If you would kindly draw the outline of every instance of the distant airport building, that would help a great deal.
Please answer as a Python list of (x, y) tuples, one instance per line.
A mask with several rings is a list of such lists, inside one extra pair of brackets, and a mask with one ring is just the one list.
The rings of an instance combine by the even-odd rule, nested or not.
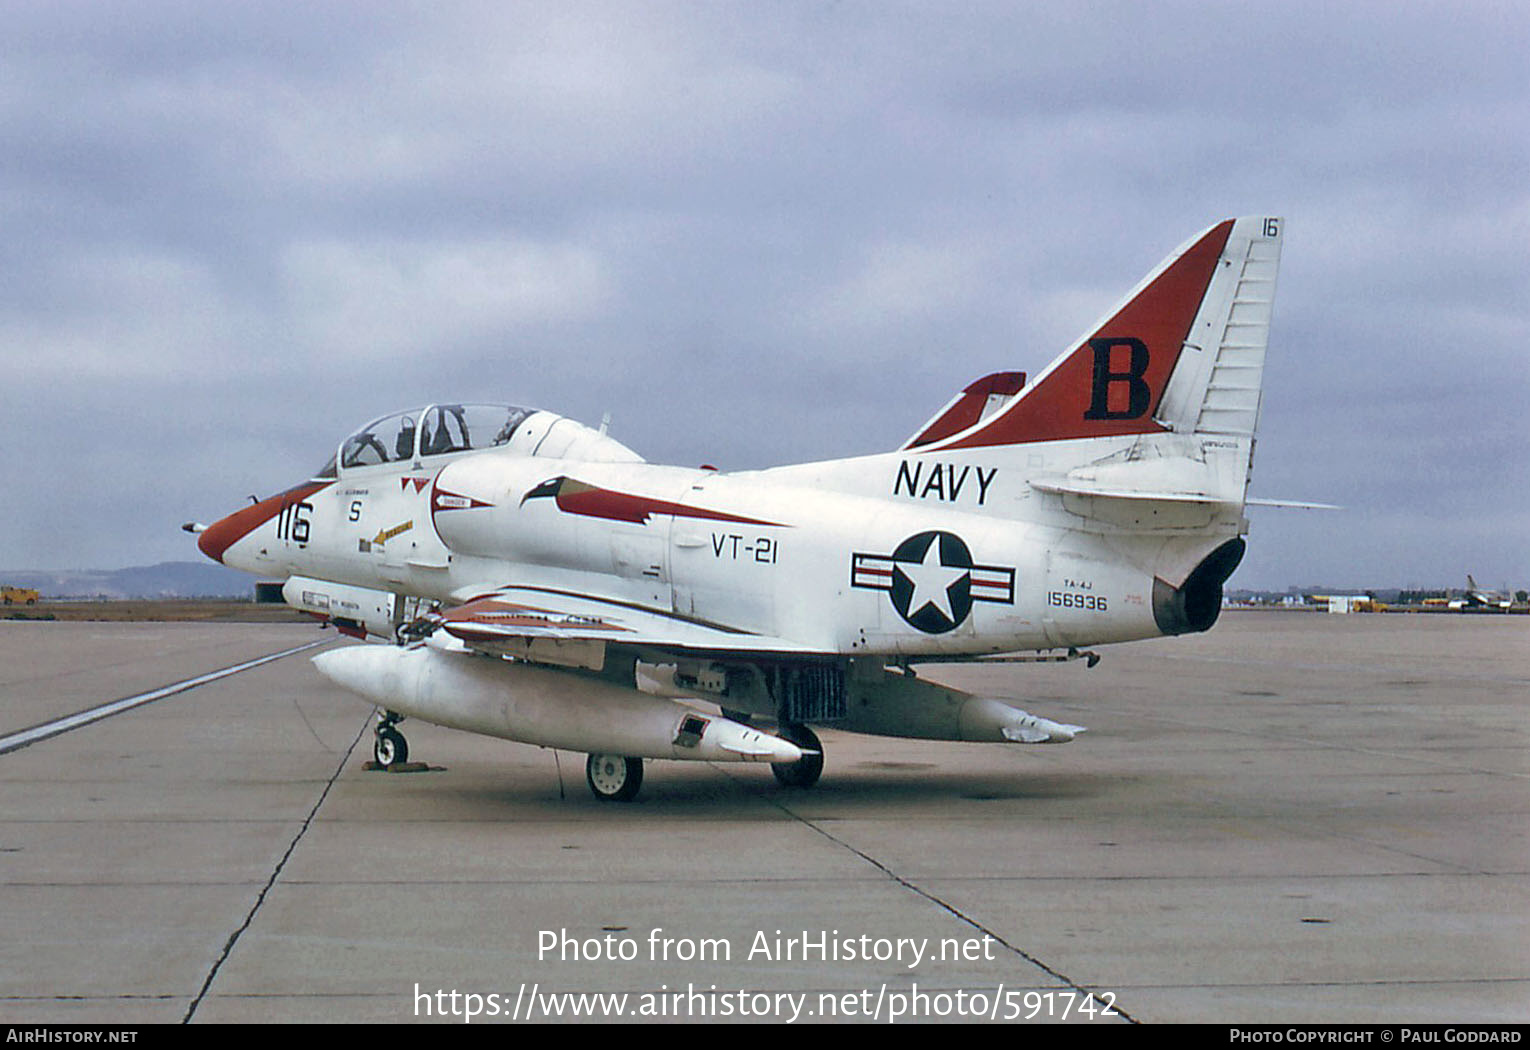
[(1372, 596), (1367, 594), (1359, 595), (1342, 595), (1314, 596), (1317, 603), (1326, 603), (1327, 612), (1334, 614), (1345, 614), (1361, 612), (1375, 612), (1384, 611), (1386, 607)]

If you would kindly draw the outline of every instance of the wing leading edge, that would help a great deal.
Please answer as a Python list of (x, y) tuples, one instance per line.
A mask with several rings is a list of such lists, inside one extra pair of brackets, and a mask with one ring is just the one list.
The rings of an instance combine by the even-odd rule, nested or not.
[(721, 659), (831, 659), (837, 654), (782, 638), (737, 631), (607, 599), (536, 587), (508, 587), (475, 597), (437, 616), (441, 629), (471, 648), (495, 655), (520, 657), (551, 663), (600, 669), (606, 646), (616, 646), (654, 656)]

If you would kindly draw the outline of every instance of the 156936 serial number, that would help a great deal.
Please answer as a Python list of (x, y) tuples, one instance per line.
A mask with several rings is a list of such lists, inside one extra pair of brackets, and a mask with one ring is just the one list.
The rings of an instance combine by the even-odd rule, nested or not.
[(1053, 607), (1079, 609), (1091, 611), (1107, 611), (1107, 600), (1105, 596), (1092, 594), (1068, 591), (1048, 591), (1046, 597), (1046, 604)]

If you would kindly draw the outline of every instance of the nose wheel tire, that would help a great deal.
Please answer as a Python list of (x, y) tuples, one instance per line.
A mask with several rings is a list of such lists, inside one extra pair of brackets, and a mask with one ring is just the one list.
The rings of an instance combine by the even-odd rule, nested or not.
[(377, 765), (385, 769), (408, 761), (408, 747), (406, 739), (398, 730), (389, 726), (379, 726), (374, 741), (374, 757)]
[(779, 783), (785, 786), (805, 788), (812, 787), (819, 779), (823, 771), (824, 759), (821, 743), (811, 729), (801, 724), (785, 723), (778, 727), (778, 736), (802, 748), (813, 752), (792, 763), (773, 763), (771, 769)]
[(627, 802), (635, 798), (641, 788), (643, 777), (643, 759), (607, 754), (590, 754), (587, 759), (586, 770), (588, 786), (598, 800), (612, 802)]

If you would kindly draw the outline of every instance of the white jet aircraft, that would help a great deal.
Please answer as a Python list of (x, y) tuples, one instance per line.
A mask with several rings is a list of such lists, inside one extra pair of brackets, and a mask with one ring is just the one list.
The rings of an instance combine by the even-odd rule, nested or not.
[(645, 758), (766, 761), (785, 785), (811, 786), (823, 770), (822, 746), (808, 725), (903, 737), (1008, 743), (1066, 742), (1083, 729), (1026, 713), (1003, 699), (972, 695), (918, 678), (913, 665), (975, 659), (1098, 659), (1082, 647), (1208, 630), (1218, 618), (1223, 584), (1244, 555), (1245, 509), (1283, 225), (1279, 218), (1250, 217), (1216, 223), (1167, 257), (1115, 308), (1036, 377), (1000, 372), (970, 385), (895, 452), (742, 473), (650, 465), (612, 437), (550, 412), (501, 405), (444, 403), (382, 417), (348, 437), (314, 479), (193, 530), (208, 557), (284, 584), (284, 599), (348, 632), (394, 643), (338, 648), (314, 658), (321, 673), (379, 706), (374, 757), (385, 767), (408, 759), (397, 724), (403, 717), (589, 755), (586, 778), (597, 798), (628, 801), (639, 790)]
[(1447, 607), (1454, 611), (1481, 610), (1493, 610), (1508, 611), (1512, 605), (1512, 601), (1500, 592), (1484, 590), (1477, 585), (1472, 575), (1468, 573), (1467, 580), (1468, 585), (1463, 598), (1451, 600)]

